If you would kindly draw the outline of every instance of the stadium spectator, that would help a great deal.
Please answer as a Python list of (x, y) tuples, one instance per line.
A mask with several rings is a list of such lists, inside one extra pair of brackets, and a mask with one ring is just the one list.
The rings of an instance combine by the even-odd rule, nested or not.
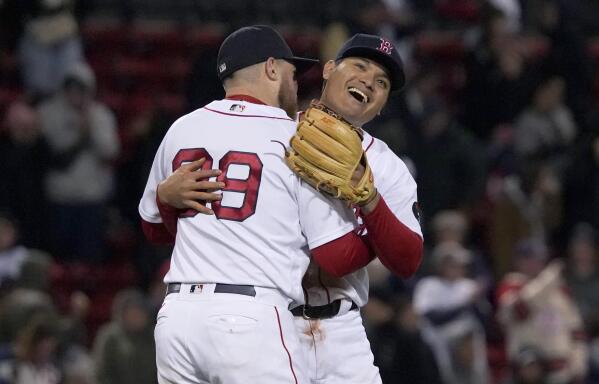
[(98, 333), (94, 345), (94, 356), (96, 368), (96, 377), (99, 384), (154, 384), (157, 377), (155, 359), (155, 348), (153, 334), (153, 321), (151, 321), (149, 304), (143, 294), (137, 290), (125, 290), (118, 293), (114, 300), (112, 321), (104, 325)]
[(498, 126), (512, 123), (514, 119), (521, 111), (526, 106), (535, 77), (535, 69), (531, 62), (526, 58), (516, 35), (510, 30), (509, 23), (504, 14), (490, 6), (488, 11), (484, 16), (479, 38), (468, 52), (464, 61), (465, 77), (465, 83), (461, 93), (460, 104), (462, 108), (460, 112), (460, 122), (480, 139), (489, 140)]
[(40, 131), (40, 121), (37, 111), (24, 102), (16, 101), (9, 106), (4, 119), (4, 125), (6, 136), (3, 140), (0, 134), (0, 174), (4, 175), (0, 186), (0, 208), (10, 212), (18, 222), (22, 243), (28, 247), (39, 248), (47, 248), (47, 222), (38, 218), (47, 216), (47, 204), (43, 186), (43, 181), (49, 158), (49, 148)]
[[(566, 233), (570, 232), (578, 222), (586, 222), (593, 226), (594, 230), (599, 230), (599, 130), (595, 130), (594, 134), (590, 135), (586, 135), (581, 139), (566, 173), (564, 183), (565, 203), (564, 207), (566, 216), (565, 218), (564, 229)], [(595, 126), (599, 123), (599, 118), (594, 122)]]
[(581, 30), (581, 15), (577, 9), (577, 3), (583, 3), (575, 0), (544, 0), (544, 1), (529, 2), (533, 9), (530, 12), (532, 16), (531, 25), (534, 28), (548, 39), (550, 48), (547, 57), (543, 58), (543, 71), (557, 74), (565, 80), (565, 102), (572, 111), (576, 121), (582, 130), (586, 130), (584, 125), (586, 121), (585, 117), (590, 105), (590, 86), (592, 82), (591, 63), (588, 59), (586, 45), (587, 40)]
[(553, 384), (568, 384), (574, 382), (583, 382), (588, 369), (588, 350), (585, 340), (582, 319), (574, 301), (570, 298), (562, 278), (563, 263), (557, 260), (547, 263), (548, 256), (545, 244), (537, 240), (528, 240), (520, 243), (516, 249), (515, 271), (507, 274), (498, 286), (497, 293), (499, 307), (498, 316), (505, 332), (508, 359), (516, 364), (519, 352), (525, 348), (534, 348), (541, 353), (549, 371), (547, 382)]
[(22, 267), (28, 256), (28, 252), (25, 247), (18, 245), (18, 230), (13, 220), (6, 214), (0, 213), (0, 289), (7, 290), (7, 287), (11, 287), (20, 276)]
[(530, 161), (530, 159), (539, 159), (549, 164), (558, 175), (562, 174), (565, 168), (568, 157), (567, 147), (572, 144), (578, 132), (578, 128), (574, 120), (571, 112), (564, 103), (564, 90), (565, 84), (562, 78), (554, 76), (550, 76), (540, 83), (534, 93), (531, 103), (516, 120), (515, 125), (514, 143), (516, 152), (522, 162)]
[(42, 98), (51, 95), (60, 89), (68, 69), (83, 58), (82, 48), (77, 23), (73, 13), (73, 0), (29, 0), (20, 5), (23, 11), (25, 19), (24, 30), (19, 43), (19, 58), (22, 65), (21, 77), (27, 92), (37, 98)]
[(5, 346), (0, 363), (0, 384), (60, 384), (63, 376), (56, 362), (56, 352), (58, 341), (58, 329), (54, 317), (39, 315), (28, 319), (27, 323), (18, 334), (14, 342)]
[(519, 163), (517, 174), (505, 178), (501, 181), (500, 190), (495, 198), (489, 219), (490, 225), (489, 229), (490, 251), (493, 262), (493, 269), (498, 278), (508, 272), (512, 265), (513, 251), (518, 243), (523, 240), (531, 237), (545, 240), (551, 238), (554, 231), (562, 224), (562, 189), (559, 181), (551, 168), (542, 163), (530, 161)]
[(484, 297), (483, 288), (475, 281), (466, 276), (467, 266), (471, 259), (470, 254), (460, 244), (447, 242), (439, 245), (434, 249), (433, 254), (437, 270), (437, 275), (424, 278), (417, 283), (414, 293), (414, 309), (423, 319), (423, 335), (433, 350), (444, 384), (486, 384), (489, 379), (484, 329), (479, 316), (489, 309)]
[(458, 125), (444, 100), (438, 97), (429, 97), (424, 103), (422, 118), (417, 129), (410, 129), (411, 138), (408, 142), (409, 150), (407, 154), (414, 162), (416, 170), (416, 180), (418, 184), (418, 197), (422, 204), (423, 217), (422, 222), (426, 229), (431, 218), (439, 211), (449, 209), (460, 209), (468, 211), (479, 202), (482, 197), (484, 184), (485, 170), (484, 157), (479, 143)]
[(50, 256), (42, 251), (28, 248), (22, 245), (20, 241), (19, 230), (16, 223), (10, 215), (0, 212), (0, 296), (10, 293), (13, 288), (22, 288), (43, 291), (48, 288), (49, 276), (49, 270), (52, 260)]
[(104, 256), (105, 207), (113, 191), (113, 161), (119, 153), (119, 143), (114, 115), (105, 105), (95, 99), (95, 76), (87, 64), (79, 63), (68, 70), (61, 92), (39, 107), (43, 134), (51, 149), (50, 167), (45, 180), (45, 187), (51, 208), (53, 255), (58, 258), (67, 258), (99, 262)]
[(574, 300), (578, 306), (582, 317), (587, 325), (593, 318), (599, 318), (599, 268), (598, 261), (599, 253), (597, 239), (597, 233), (590, 225), (581, 223), (576, 227), (571, 236), (568, 249), (568, 263), (566, 268), (564, 277)]
[(467, 275), (476, 280), (487, 293), (493, 285), (493, 274), (487, 256), (478, 248), (471, 244), (470, 237), (470, 230), (471, 226), (468, 217), (463, 212), (455, 210), (445, 210), (437, 213), (431, 220), (431, 228), (432, 236), (429, 240), (429, 247), (433, 247), (438, 244), (449, 243), (457, 243), (469, 251), (471, 258)]
[[(421, 384), (442, 384), (441, 377), (432, 351), (428, 344), (423, 339), (420, 319), (416, 314), (410, 299), (404, 295), (398, 296), (394, 291), (375, 289), (371, 293), (368, 305), (364, 308), (365, 316), (369, 321), (368, 335), (374, 350), (375, 364), (380, 370), (382, 381), (386, 384), (400, 383)], [(373, 310), (379, 312), (379, 316), (372, 314)], [(372, 324), (374, 319), (378, 319), (377, 324)]]

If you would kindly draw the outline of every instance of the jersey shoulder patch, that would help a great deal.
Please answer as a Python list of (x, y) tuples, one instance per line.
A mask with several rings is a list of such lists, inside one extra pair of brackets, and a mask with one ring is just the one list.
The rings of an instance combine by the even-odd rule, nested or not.
[(412, 211), (415, 217), (420, 224), (421, 215), (421, 211), (419, 202), (414, 202), (412, 206)]

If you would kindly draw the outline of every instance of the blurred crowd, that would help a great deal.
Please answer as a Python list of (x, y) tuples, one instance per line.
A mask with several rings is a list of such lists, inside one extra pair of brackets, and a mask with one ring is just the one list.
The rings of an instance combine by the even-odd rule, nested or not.
[[(156, 383), (152, 327), (165, 290), (161, 280), (168, 267), (169, 249), (147, 245), (138, 225), (137, 205), (157, 146), (175, 117), (224, 95), (215, 74), (215, 50), (226, 32), (245, 24), (270, 23), (296, 38), (289, 41), (295, 50), (329, 59), (342, 42), (356, 32), (386, 35), (401, 50), (409, 84), (366, 129), (385, 142), (407, 163), (417, 182), (426, 251), (418, 276), (406, 282), (393, 277), (376, 261), (370, 265), (371, 300), (363, 310), (369, 337), (384, 383), (470, 384), (599, 383), (599, 108), (599, 3), (591, 0), (404, 0), (304, 2), (284, 1), (146, 1), (0, 0), (0, 69), (15, 67), (0, 74), (0, 384), (81, 384)], [(200, 51), (176, 51), (190, 64), (163, 68), (154, 61), (150, 73), (164, 76), (182, 67), (183, 83), (171, 90), (181, 102), (149, 102), (134, 110), (126, 102), (139, 73), (110, 82), (101, 64), (110, 60), (113, 51), (98, 49), (98, 36), (89, 31), (100, 21), (116, 31), (132, 31), (161, 12), (175, 28), (210, 26), (209, 38), (199, 39)], [(305, 106), (320, 91), (320, 77), (316, 71), (300, 81), (300, 102)], [(154, 100), (156, 76), (149, 74), (137, 90)]]

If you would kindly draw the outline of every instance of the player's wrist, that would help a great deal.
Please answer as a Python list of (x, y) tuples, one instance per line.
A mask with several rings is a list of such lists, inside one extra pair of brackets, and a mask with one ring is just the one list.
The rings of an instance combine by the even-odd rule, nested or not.
[(362, 204), (358, 204), (360, 211), (363, 215), (367, 215), (373, 212), (377, 206), (380, 201), (381, 197), (377, 190), (375, 188), (375, 190), (371, 197), (363, 203)]
[(167, 193), (164, 193), (163, 184), (165, 181), (162, 182), (157, 185), (157, 198), (159, 203), (166, 206), (173, 207)]

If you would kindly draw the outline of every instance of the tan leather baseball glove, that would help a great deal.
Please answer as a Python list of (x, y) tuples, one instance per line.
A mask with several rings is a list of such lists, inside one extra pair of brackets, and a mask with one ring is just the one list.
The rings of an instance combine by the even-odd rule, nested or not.
[[(289, 167), (299, 176), (315, 188), (332, 196), (356, 205), (364, 205), (373, 199), (376, 194), (372, 173), (367, 161), (362, 145), (362, 134), (361, 130), (353, 126), (336, 113), (322, 104), (313, 102), (305, 112), (297, 127), (297, 131), (290, 141), (290, 147), (286, 152), (286, 161)], [(364, 175), (358, 180), (351, 181), (355, 172), (361, 164), (364, 168)]]

